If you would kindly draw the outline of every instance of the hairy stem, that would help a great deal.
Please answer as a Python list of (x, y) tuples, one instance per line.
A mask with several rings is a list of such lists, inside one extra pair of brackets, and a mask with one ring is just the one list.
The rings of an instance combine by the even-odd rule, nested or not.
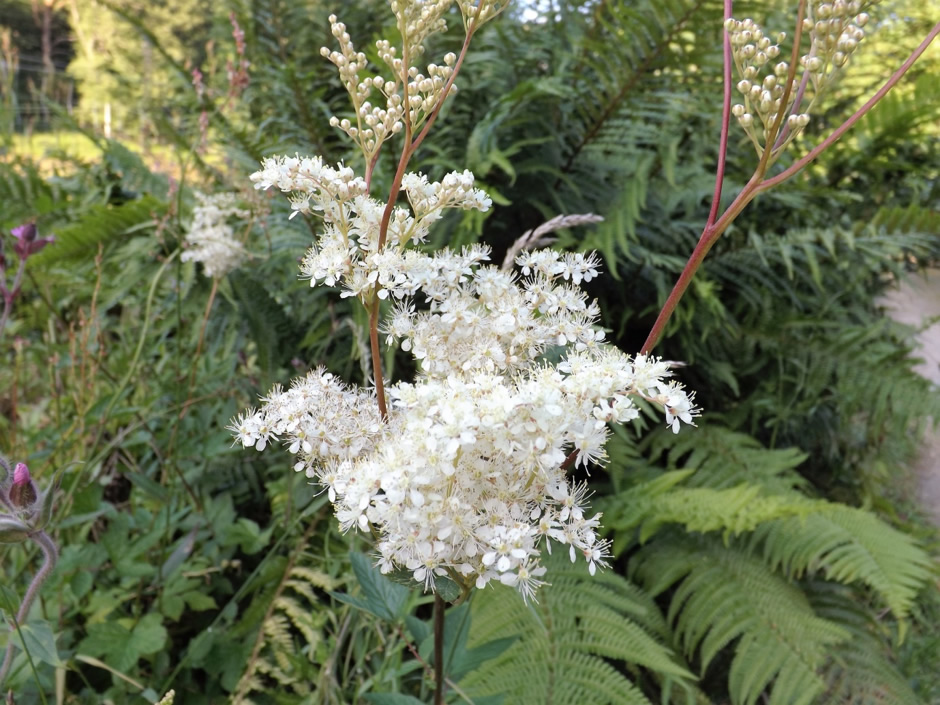
[[(39, 545), (44, 555), (43, 565), (33, 578), (20, 606), (11, 629), (16, 629), (26, 621), (30, 609), (42, 586), (54, 568), (58, 558), (58, 550), (51, 538), (43, 530), (30, 535), (31, 539)], [(11, 634), (0, 670), (0, 684), (4, 681), (12, 663), (14, 642)]]
[(0, 294), (2, 294), (4, 303), (3, 311), (0, 315), (0, 342), (2, 340), (6, 324), (12, 311), (13, 301), (18, 293), (20, 288), (25, 268), (25, 259), (20, 259), (16, 274), (15, 273), (13, 284), (11, 289), (7, 290), (4, 282), (0, 279)]

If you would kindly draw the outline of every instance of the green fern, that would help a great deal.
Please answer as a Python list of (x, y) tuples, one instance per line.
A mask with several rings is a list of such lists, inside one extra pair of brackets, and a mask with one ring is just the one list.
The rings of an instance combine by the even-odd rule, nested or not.
[(837, 647), (823, 675), (827, 683), (825, 701), (847, 705), (923, 705), (891, 658), (890, 639), (886, 623), (880, 620), (861, 604), (849, 588), (821, 581), (804, 583), (803, 588), (815, 611), (822, 617), (836, 621), (850, 632), (851, 638)]
[(30, 258), (30, 265), (41, 266), (56, 262), (92, 255), (98, 246), (118, 241), (124, 237), (150, 229), (156, 225), (156, 221), (166, 210), (165, 203), (151, 196), (146, 196), (137, 200), (126, 202), (121, 205), (99, 205), (90, 207), (76, 222), (56, 230), (54, 246), (47, 247), (37, 254)]
[(818, 512), (805, 517), (777, 519), (759, 527), (754, 534), (755, 545), (759, 545), (768, 564), (794, 578), (820, 570), (828, 579), (844, 583), (863, 582), (877, 592), (898, 619), (903, 619), (908, 615), (918, 593), (930, 579), (932, 562), (928, 554), (910, 537), (892, 528), (869, 511), (836, 504), (824, 504)]
[(324, 640), (322, 631), (328, 616), (317, 608), (320, 601), (313, 591), (316, 587), (327, 591), (336, 587), (335, 579), (319, 571), (295, 565), (283, 578), (273, 594), (262, 596), (261, 602), (267, 604), (265, 617), (261, 624), (253, 655), (240, 679), (232, 701), (233, 705), (250, 705), (249, 695), (269, 692), (274, 688), (285, 689), (298, 696), (309, 695), (316, 670), (314, 659), (319, 652), (318, 647)]
[(804, 594), (787, 580), (770, 572), (760, 559), (707, 538), (696, 541), (676, 536), (648, 544), (634, 558), (635, 574), (652, 595), (658, 595), (679, 582), (670, 600), (669, 617), (688, 657), (698, 654), (703, 672), (726, 646), (737, 640), (728, 677), (729, 689), (733, 703), (743, 705), (755, 703), (765, 691), (769, 691), (769, 702), (774, 705), (811, 703), (826, 688), (820, 672), (831, 648), (849, 637), (849, 633), (837, 624), (816, 616)]
[[(498, 638), (515, 635), (520, 639), (505, 653), (464, 678), (459, 686), (473, 698), (503, 694), (507, 702), (626, 704), (650, 705), (638, 683), (655, 679), (692, 693), (694, 689), (688, 667), (670, 650), (666, 624), (655, 603), (636, 586), (607, 570), (591, 578), (582, 564), (571, 565), (565, 550), (561, 555), (545, 556), (551, 583), (539, 589), (537, 604), (524, 605), (517, 592), (500, 587), (477, 594), (474, 598), (471, 644), (482, 644)], [(621, 671), (625, 667), (634, 673), (633, 682)]]

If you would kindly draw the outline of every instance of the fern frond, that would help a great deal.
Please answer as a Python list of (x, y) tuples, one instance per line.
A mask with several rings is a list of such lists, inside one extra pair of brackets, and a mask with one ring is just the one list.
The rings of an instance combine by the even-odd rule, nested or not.
[(634, 672), (638, 669), (656, 679), (690, 689), (693, 676), (668, 645), (669, 630), (655, 603), (634, 585), (609, 571), (591, 578), (581, 565), (572, 566), (566, 555), (546, 557), (552, 583), (539, 589), (538, 604), (524, 605), (516, 592), (499, 587), (479, 593), (474, 597), (471, 643), (478, 644), (506, 636), (519, 635), (519, 640), (503, 654), (464, 678), (460, 685), (473, 697), (502, 694), (508, 702), (599, 703), (649, 703), (644, 693), (615, 666), (619, 662)]
[(699, 651), (703, 672), (721, 650), (737, 640), (729, 672), (729, 685), (732, 701), (737, 705), (752, 705), (766, 690), (773, 704), (808, 704), (826, 688), (819, 673), (832, 646), (848, 639), (849, 633), (838, 625), (815, 615), (804, 594), (785, 579), (770, 572), (761, 560), (737, 549), (704, 538), (698, 541), (686, 539), (657, 540), (643, 548), (632, 561), (636, 574), (652, 594), (657, 595), (679, 582), (672, 596), (668, 615), (689, 657)]
[(29, 259), (31, 265), (39, 266), (84, 256), (94, 253), (99, 244), (107, 244), (134, 233), (140, 232), (154, 226), (158, 217), (166, 211), (166, 204), (158, 199), (150, 196), (145, 197), (118, 205), (97, 205), (90, 208), (74, 223), (56, 230), (54, 246), (49, 246)]
[(746, 483), (763, 486), (769, 492), (783, 493), (807, 486), (806, 481), (795, 470), (807, 457), (797, 448), (768, 449), (752, 436), (715, 425), (703, 424), (692, 434), (657, 433), (651, 442), (650, 449), (653, 459), (665, 456), (668, 468), (694, 471), (685, 483), (691, 486), (723, 489)]
[(764, 558), (772, 568), (780, 568), (788, 575), (797, 576), (821, 570), (830, 580), (846, 583), (861, 581), (877, 592), (898, 619), (906, 618), (918, 593), (931, 577), (932, 562), (928, 554), (909, 536), (894, 529), (868, 511), (837, 504), (827, 504), (824, 510), (803, 518), (786, 518), (770, 522), (758, 528), (754, 536), (755, 545), (762, 547)]
[(890, 658), (885, 623), (877, 619), (849, 588), (821, 581), (811, 581), (802, 586), (817, 615), (837, 623), (850, 632), (852, 638), (834, 647), (832, 660), (825, 669), (824, 676), (827, 684), (825, 701), (847, 705), (923, 705), (904, 676)]

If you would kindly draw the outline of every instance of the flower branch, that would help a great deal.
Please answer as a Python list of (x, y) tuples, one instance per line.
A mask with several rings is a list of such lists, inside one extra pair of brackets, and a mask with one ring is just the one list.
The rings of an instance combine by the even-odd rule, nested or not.
[[(902, 78), (940, 32), (940, 21), (915, 50), (873, 96), (848, 119), (822, 142), (800, 159), (779, 174), (765, 179), (765, 174), (777, 151), (768, 146), (773, 145), (788, 105), (789, 92), (794, 78), (795, 59), (791, 63), (781, 104), (773, 123), (765, 135), (768, 148), (764, 149), (754, 174), (718, 220), (711, 224), (706, 224), (700, 239), (663, 306), (641, 350), (641, 354), (648, 354), (658, 343), (669, 320), (709, 251), (728, 227), (755, 197), (793, 176), (814, 160), (826, 149), (838, 140), (880, 101)], [(803, 24), (802, 11), (805, 4), (805, 0), (800, 2), (800, 15), (796, 30), (793, 56), (796, 57)], [(799, 127), (799, 121), (793, 119), (797, 115), (791, 115), (786, 125)], [(798, 99), (802, 101), (802, 95), (798, 93)], [(716, 206), (713, 200), (712, 209)]]

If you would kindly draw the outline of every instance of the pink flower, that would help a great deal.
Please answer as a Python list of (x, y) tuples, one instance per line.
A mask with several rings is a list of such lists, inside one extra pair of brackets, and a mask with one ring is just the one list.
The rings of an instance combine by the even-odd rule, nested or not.
[(11, 229), (11, 233), (17, 240), (13, 248), (22, 261), (43, 249), (46, 245), (54, 241), (54, 236), (42, 238), (38, 237), (38, 231), (34, 223), (27, 223)]

